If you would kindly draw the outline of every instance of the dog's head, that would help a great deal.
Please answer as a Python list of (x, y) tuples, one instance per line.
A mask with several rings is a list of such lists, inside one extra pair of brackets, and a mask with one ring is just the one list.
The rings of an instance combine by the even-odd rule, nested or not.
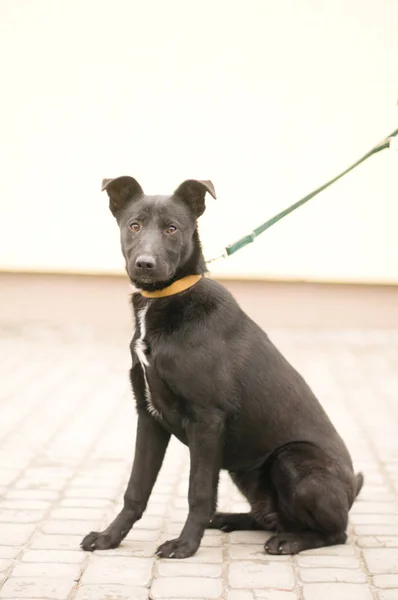
[(119, 225), (121, 238), (121, 245), (126, 264), (126, 270), (131, 280), (138, 288), (148, 290), (164, 287), (175, 280), (189, 262), (195, 249), (199, 244), (197, 233), (197, 219), (205, 211), (205, 196), (207, 191), (216, 199), (215, 191), (211, 181), (185, 180), (171, 196), (146, 196), (141, 187), (135, 179), (129, 176), (123, 176), (113, 179), (103, 179), (102, 190), (106, 190), (110, 200), (109, 206)]

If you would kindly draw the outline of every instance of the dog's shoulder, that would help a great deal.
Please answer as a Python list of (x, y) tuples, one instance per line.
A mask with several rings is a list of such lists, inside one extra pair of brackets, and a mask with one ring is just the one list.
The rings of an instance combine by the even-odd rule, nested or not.
[(201, 295), (202, 299), (211, 303), (215, 303), (220, 306), (222, 306), (228, 303), (232, 309), (233, 307), (240, 308), (232, 293), (223, 285), (219, 282), (208, 277), (203, 277), (201, 281), (195, 287), (196, 292)]

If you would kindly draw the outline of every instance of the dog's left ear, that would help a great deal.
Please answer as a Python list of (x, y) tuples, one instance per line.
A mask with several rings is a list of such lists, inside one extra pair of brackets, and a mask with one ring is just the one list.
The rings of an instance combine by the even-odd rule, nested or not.
[(175, 190), (174, 195), (178, 196), (186, 201), (192, 208), (196, 217), (197, 218), (202, 215), (205, 210), (205, 196), (207, 191), (216, 200), (216, 193), (212, 182), (208, 180), (186, 180)]

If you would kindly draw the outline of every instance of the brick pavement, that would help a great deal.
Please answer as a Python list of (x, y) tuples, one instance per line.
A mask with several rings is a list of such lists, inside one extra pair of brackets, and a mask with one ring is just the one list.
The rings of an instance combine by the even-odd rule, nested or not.
[[(266, 535), (260, 532), (207, 532), (199, 552), (190, 559), (178, 561), (154, 559), (156, 545), (179, 532), (186, 515), (188, 457), (186, 449), (177, 442), (172, 443), (145, 516), (130, 533), (120, 548), (91, 555), (79, 550), (82, 535), (106, 524), (119, 509), (133, 454), (135, 413), (128, 382), (128, 332), (106, 332), (94, 327), (51, 325), (42, 322), (0, 326), (0, 599), (109, 600), (179, 599), (273, 600), (398, 600), (398, 331), (272, 331), (270, 335), (310, 382), (346, 441), (354, 457), (356, 468), (365, 471), (366, 485), (351, 513), (350, 544), (304, 553), (293, 558), (266, 556), (262, 548)], [(246, 506), (226, 475), (220, 483), (220, 509), (241, 510)]]

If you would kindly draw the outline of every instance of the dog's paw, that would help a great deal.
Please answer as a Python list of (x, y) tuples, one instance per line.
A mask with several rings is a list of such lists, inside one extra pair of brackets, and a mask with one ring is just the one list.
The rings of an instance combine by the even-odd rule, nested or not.
[(116, 537), (108, 533), (102, 532), (91, 532), (85, 536), (81, 543), (81, 548), (86, 551), (103, 550), (115, 548), (119, 545), (121, 540), (120, 536)]
[(228, 514), (224, 513), (215, 513), (213, 517), (206, 528), (211, 529), (215, 529), (220, 530), (226, 532), (231, 532), (237, 529), (236, 523), (233, 522)]
[(291, 555), (296, 554), (306, 548), (304, 544), (303, 545), (303, 541), (298, 534), (281, 533), (271, 536), (265, 544), (264, 548), (267, 553), (273, 555)]
[(181, 559), (186, 558), (191, 556), (197, 551), (198, 545), (193, 543), (190, 541), (186, 541), (182, 539), (178, 538), (173, 540), (167, 541), (159, 546), (156, 552), (156, 555), (162, 558), (172, 558)]

